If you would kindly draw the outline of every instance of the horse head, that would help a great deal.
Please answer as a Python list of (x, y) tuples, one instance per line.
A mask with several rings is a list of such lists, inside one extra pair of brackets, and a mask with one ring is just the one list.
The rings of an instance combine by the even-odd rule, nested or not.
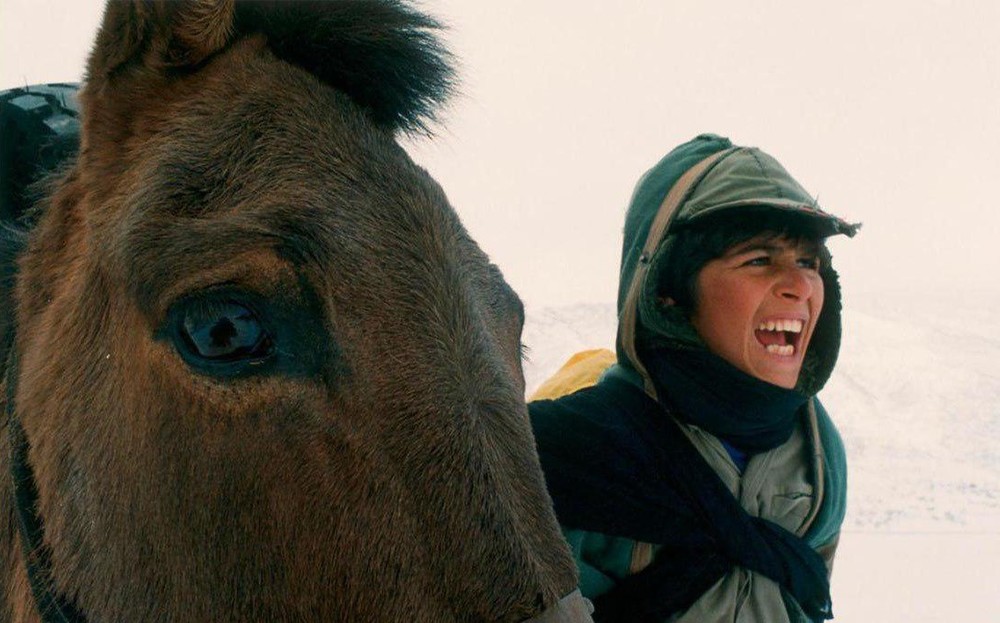
[[(83, 91), (81, 151), (41, 208), (17, 261), (17, 280), (1, 313), (13, 332), (6, 368), (7, 406), (2, 427), (16, 442), (0, 446), (5, 500), (0, 518), (1, 621), (38, 621), (31, 591), (48, 591), (89, 621), (519, 621), (539, 614), (575, 588), (576, 572), (551, 510), (527, 421), (519, 339), (524, 310), (517, 296), (463, 228), (440, 188), (395, 142), (398, 132), (423, 128), (451, 87), (450, 59), (435, 37), (436, 22), (396, 1), (272, 2), (111, 0), (93, 50)], [(9, 493), (27, 471), (34, 494), (28, 513), (40, 521), (40, 542), (25, 549)], [(25, 568), (43, 560), (41, 590)]]

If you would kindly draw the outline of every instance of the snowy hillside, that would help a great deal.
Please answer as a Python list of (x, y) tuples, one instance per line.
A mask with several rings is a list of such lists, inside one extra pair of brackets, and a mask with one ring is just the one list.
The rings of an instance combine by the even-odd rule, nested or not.
[[(930, 622), (997, 623), (1000, 619), (1000, 437), (1000, 299), (996, 296), (934, 294), (930, 296), (900, 295), (849, 298), (844, 316), (844, 340), (837, 369), (821, 396), (843, 434), (849, 463), (848, 513), (837, 556), (832, 591), (837, 623), (901, 623)], [(529, 310), (523, 339), (529, 350), (525, 370), (529, 393), (573, 353), (588, 348), (613, 346), (616, 321), (614, 306), (609, 304)]]
[[(855, 529), (900, 530), (1000, 530), (1000, 309), (993, 306), (936, 310), (925, 301), (918, 308), (901, 297), (887, 300), (862, 300), (848, 305), (844, 315), (844, 339), (838, 367), (820, 396), (840, 428), (848, 452), (850, 473), (848, 526)], [(529, 350), (525, 370), (529, 394), (573, 353), (588, 348), (613, 347), (616, 318), (613, 304), (530, 310), (523, 339)]]

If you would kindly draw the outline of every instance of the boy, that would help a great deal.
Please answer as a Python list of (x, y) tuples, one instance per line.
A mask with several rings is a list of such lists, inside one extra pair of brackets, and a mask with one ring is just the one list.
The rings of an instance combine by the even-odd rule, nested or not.
[(596, 603), (595, 621), (726, 621), (749, 622), (820, 621), (831, 617), (829, 575), (844, 513), (846, 466), (838, 433), (815, 397), (833, 370), (840, 341), (840, 292), (823, 240), (834, 233), (853, 236), (858, 227), (824, 212), (775, 159), (754, 148), (737, 147), (719, 136), (703, 135), (673, 150), (640, 180), (627, 213), (618, 306), (617, 364), (605, 371), (597, 385), (562, 398), (532, 402), (530, 409), (545, 475), (556, 510), (581, 571), (581, 590)]

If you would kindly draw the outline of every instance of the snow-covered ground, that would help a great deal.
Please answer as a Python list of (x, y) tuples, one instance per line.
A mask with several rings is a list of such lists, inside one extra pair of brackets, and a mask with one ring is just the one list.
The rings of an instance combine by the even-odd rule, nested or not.
[[(848, 297), (844, 314), (844, 338), (837, 370), (821, 396), (843, 434), (850, 467), (849, 508), (834, 575), (833, 598), (838, 622), (1000, 622), (1000, 296), (961, 294), (884, 294)], [(588, 348), (613, 346), (616, 319), (613, 304), (529, 310), (523, 340), (529, 349), (525, 372), (529, 392), (559, 367), (572, 353)]]

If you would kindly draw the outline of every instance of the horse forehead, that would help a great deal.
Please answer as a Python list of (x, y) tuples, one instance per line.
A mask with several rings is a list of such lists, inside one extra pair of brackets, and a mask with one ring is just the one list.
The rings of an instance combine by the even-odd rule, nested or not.
[(314, 252), (323, 248), (362, 253), (423, 250), (427, 253), (438, 251), (479, 251), (474, 242), (468, 237), (440, 187), (394, 143), (377, 143), (366, 151), (346, 149), (331, 143), (308, 151), (289, 145), (285, 137), (264, 128), (246, 140), (252, 144), (221, 146), (211, 143), (181, 148), (168, 144), (161, 150), (166, 156), (147, 165), (126, 197), (120, 226), (111, 230), (125, 235), (125, 247), (147, 248), (151, 242), (169, 243), (179, 236), (188, 239), (182, 246), (191, 247), (195, 238), (206, 248), (214, 241), (222, 245), (249, 243), (277, 246), (308, 243)]
[(151, 137), (154, 159), (170, 164), (171, 183), (189, 181), (193, 183), (224, 182), (235, 186), (289, 182), (305, 188), (328, 184), (331, 176), (374, 164), (391, 168), (403, 166), (404, 161), (391, 136), (369, 123), (361, 112), (345, 97), (294, 68), (274, 62), (260, 64), (262, 73), (275, 75), (260, 79), (261, 83), (246, 88), (240, 75), (207, 76), (204, 85), (187, 99), (178, 100), (161, 113), (163, 131)]
[[(390, 133), (373, 125), (348, 99), (292, 67), (269, 62), (262, 67), (277, 70), (276, 83), (248, 92), (228, 90), (241, 76), (222, 76), (220, 88), (211, 76), (202, 91), (164, 111), (163, 129), (138, 148), (130, 199), (124, 207), (129, 220), (139, 225), (186, 216), (236, 221), (254, 229), (283, 230), (299, 233), (309, 227), (311, 234), (350, 227), (353, 236), (370, 234), (367, 239), (378, 238), (377, 234), (418, 224), (417, 228), (454, 227), (451, 210), (437, 184), (409, 158)], [(367, 226), (372, 232), (357, 231)]]
[(122, 244), (102, 245), (107, 249), (118, 249), (130, 283), (141, 284), (144, 300), (156, 299), (172, 287), (177, 276), (199, 271), (210, 275), (215, 267), (251, 248), (272, 248), (325, 291), (332, 282), (344, 290), (345, 275), (358, 284), (368, 282), (418, 288), (421, 281), (431, 281), (449, 266), (463, 279), (491, 295), (496, 278), (484, 254), (468, 236), (439, 186), (388, 136), (348, 113), (346, 119), (316, 120), (314, 115), (303, 116), (323, 129), (324, 140), (306, 141), (286, 129), (309, 126), (276, 113), (255, 126), (238, 122), (239, 115), (222, 116), (236, 121), (199, 133), (196, 120), (185, 119), (154, 148), (156, 154), (144, 165), (125, 207), (126, 216), (110, 235), (123, 235)]
[(208, 270), (248, 247), (273, 247), (294, 264), (313, 267), (318, 280), (332, 267), (364, 279), (415, 282), (450, 263), (474, 283), (491, 284), (496, 281), (477, 245), (469, 238), (438, 184), (421, 168), (414, 164), (389, 131), (377, 127), (349, 98), (305, 73), (247, 45), (208, 67), (184, 95), (155, 113), (156, 131), (138, 148), (120, 226), (108, 229), (110, 236), (123, 236), (103, 247), (123, 250), (122, 263), (133, 279), (163, 293), (157, 284), (185, 271)]

